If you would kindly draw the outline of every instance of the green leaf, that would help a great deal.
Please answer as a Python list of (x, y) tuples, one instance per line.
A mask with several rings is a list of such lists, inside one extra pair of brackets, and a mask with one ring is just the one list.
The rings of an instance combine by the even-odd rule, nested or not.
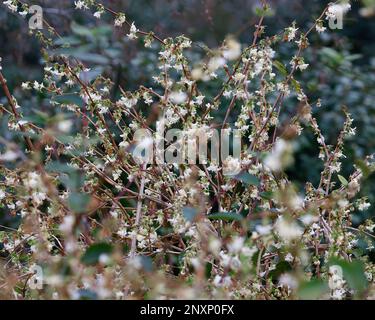
[(322, 57), (323, 62), (333, 68), (336, 68), (343, 64), (344, 60), (345, 62), (345, 57), (339, 52), (334, 49), (327, 47), (321, 48), (319, 52)]
[(317, 279), (312, 279), (312, 280), (304, 282), (301, 283), (298, 290), (298, 295), (301, 299), (306, 300), (315, 300), (321, 297), (326, 293), (327, 293), (329, 289), (327, 283), (321, 280)]
[(256, 15), (260, 17), (263, 16), (264, 16), (265, 11), (261, 8), (260, 7), (256, 7), (255, 10)]
[(330, 266), (337, 265), (341, 267), (343, 272), (343, 275), (349, 286), (351, 288), (355, 290), (360, 293), (366, 289), (368, 285), (368, 281), (365, 275), (365, 271), (363, 262), (359, 260), (355, 260), (351, 262), (339, 259), (333, 259), (329, 262)]
[(108, 243), (98, 243), (94, 244), (89, 247), (81, 258), (81, 262), (87, 265), (93, 265), (99, 262), (99, 259), (102, 254), (106, 254), (108, 255), (112, 253), (113, 249), (112, 245)]
[(152, 272), (153, 270), (153, 266), (152, 259), (148, 256), (143, 255), (139, 257), (141, 258), (140, 259), (143, 270), (147, 272)]
[(71, 24), (71, 28), (74, 34), (84, 37), (92, 38), (93, 37), (91, 29), (86, 27), (78, 24), (74, 22)]
[(355, 163), (361, 170), (363, 174), (363, 177), (366, 178), (371, 174), (371, 170), (369, 166), (366, 163), (366, 162), (360, 159), (359, 159), (355, 161)]
[(243, 182), (248, 185), (252, 185), (259, 186), (260, 182), (258, 178), (256, 176), (252, 175), (245, 171), (235, 176), (234, 179), (238, 180), (239, 181)]
[(106, 57), (99, 54), (83, 52), (74, 52), (76, 53), (72, 53), (71, 55), (80, 60), (91, 63), (97, 64), (106, 65), (110, 64), (110, 60)]
[(283, 76), (287, 76), (288, 74), (288, 72), (284, 64), (277, 60), (276, 59), (273, 63), (276, 68)]
[(47, 124), (51, 117), (48, 115), (48, 113), (37, 110), (33, 110), (33, 112), (34, 114), (27, 116), (22, 117), (22, 120), (25, 120), (37, 125), (42, 125)]
[(357, 60), (362, 58), (364, 56), (361, 54), (351, 54), (353, 55), (349, 55), (345, 57), (347, 61), (352, 61)]
[(273, 12), (270, 7), (267, 6), (266, 8), (256, 7), (255, 9), (255, 13), (258, 17), (262, 17), (263, 15), (263, 17), (272, 16), (274, 14), (274, 10)]
[(195, 208), (191, 207), (184, 207), (183, 210), (183, 214), (186, 220), (190, 221), (188, 222), (193, 222), (195, 218), (198, 213), (198, 212)]
[(219, 213), (215, 213), (207, 216), (208, 219), (213, 220), (234, 221), (239, 221), (243, 220), (243, 217), (240, 215), (236, 213), (232, 212), (221, 212)]
[(97, 300), (98, 298), (97, 294), (93, 291), (86, 289), (80, 289), (78, 292), (79, 296), (79, 300)]
[(77, 45), (81, 44), (82, 41), (78, 38), (74, 36), (65, 36), (67, 37), (62, 37), (55, 40), (54, 43), (57, 45), (61, 45), (65, 46), (69, 45), (70, 46)]
[[(90, 82), (94, 80), (100, 75), (103, 73), (103, 66), (95, 66), (88, 71), (82, 72), (80, 74), (80, 79), (86, 82)], [(108, 64), (104, 63), (102, 64), (106, 65)]]
[(82, 107), (83, 103), (83, 101), (81, 97), (80, 97), (76, 94), (64, 94), (62, 95), (61, 95), (54, 97), (54, 101), (55, 101), (61, 104), (67, 105), (71, 104), (76, 105)]
[(95, 27), (92, 31), (95, 36), (111, 36), (113, 29), (108, 25), (103, 25), (105, 26), (100, 26), (96, 28)]
[[(47, 172), (55, 172), (59, 174), (59, 181), (63, 184), (73, 192), (77, 192), (81, 188), (84, 183), (84, 175), (76, 168), (68, 164), (57, 161), (52, 161), (46, 164), (45, 168)], [(75, 207), (75, 203), (85, 199), (79, 199), (75, 196), (71, 196), (73, 197), (68, 201), (72, 201), (72, 211)], [(76, 205), (79, 209), (82, 204), (82, 201)]]
[(89, 194), (83, 193), (71, 193), (68, 199), (68, 204), (70, 209), (76, 213), (84, 213), (86, 210), (91, 198)]
[(368, 282), (366, 277), (364, 273), (364, 266), (362, 262), (358, 260), (356, 260), (343, 266), (344, 274), (349, 286), (354, 289), (361, 292), (367, 288)]
[(205, 266), (205, 275), (206, 279), (209, 279), (211, 277), (212, 269), (212, 263), (208, 262), (207, 262)]
[(265, 191), (260, 193), (259, 192), (260, 197), (266, 200), (272, 200), (273, 194), (271, 191)]
[(49, 172), (66, 173), (72, 173), (77, 172), (77, 168), (74, 167), (65, 163), (64, 163), (57, 161), (51, 161), (45, 165), (45, 170)]
[(343, 176), (339, 175), (338, 174), (338, 179), (339, 179), (343, 186), (348, 186), (348, 181)]
[(292, 78), (291, 81), (292, 84), (296, 92), (299, 93), (301, 91), (301, 87), (299, 82)]

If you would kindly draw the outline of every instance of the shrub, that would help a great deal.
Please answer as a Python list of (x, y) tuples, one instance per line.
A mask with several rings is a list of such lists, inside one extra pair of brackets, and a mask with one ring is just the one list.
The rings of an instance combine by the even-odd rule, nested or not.
[[(327, 20), (350, 8), (347, 3), (329, 5), (305, 32), (294, 23), (275, 35), (266, 35), (264, 19), (271, 11), (265, 0), (257, 11), (259, 18), (251, 44), (243, 46), (231, 35), (216, 50), (200, 46), (198, 51), (186, 36), (162, 39), (153, 32), (142, 31), (126, 16), (92, 0), (74, 1), (75, 9), (91, 12), (95, 18), (111, 17), (115, 28), (130, 40), (142, 42), (157, 64), (157, 73), (136, 89), (123, 88), (103, 72), (92, 70), (70, 51), (72, 38), (62, 36), (45, 20), (46, 29), (30, 31), (40, 41), (45, 65), (43, 80), (22, 82), (22, 88), (32, 97), (37, 96), (52, 109), (53, 117), (34, 104), (32, 114), (26, 117), (0, 72), (0, 82), (8, 104), (1, 107), (16, 141), (24, 140), (24, 145), (4, 140), (7, 149), (1, 154), (0, 185), (1, 210), (20, 219), (17, 228), (6, 228), (0, 234), (4, 264), (1, 276), (1, 297), (62, 299), (93, 298), (211, 298), (266, 299), (325, 298), (339, 299), (372, 297), (374, 266), (369, 259), (375, 224), (369, 220), (356, 228), (351, 224), (353, 210), (366, 210), (370, 205), (366, 197), (357, 197), (362, 181), (374, 168), (371, 155), (355, 166), (349, 176), (340, 175), (345, 140), (356, 133), (351, 116), (345, 107), (342, 111), (345, 121), (334, 145), (327, 143), (311, 110), (320, 106), (319, 100), (311, 102), (298, 75), (310, 67), (304, 56), (311, 34), (327, 32)], [(306, 182), (303, 190), (288, 177), (286, 170), (292, 170), (294, 148), (303, 130), (310, 132), (318, 144), (317, 160), (322, 162), (319, 183)], [(3, 2), (11, 11), (24, 15), (28, 5), (17, 0)], [(291, 53), (287, 64), (280, 61), (278, 51), (287, 47)], [(294, 106), (293, 114), (280, 123), (286, 103)], [(200, 147), (206, 138), (207, 157), (202, 149), (195, 150), (197, 141)], [(98, 62), (107, 59), (99, 55), (90, 55), (91, 61)], [(75, 25), (76, 33), (84, 34), (86, 29)], [(112, 95), (119, 89), (121, 96)]]

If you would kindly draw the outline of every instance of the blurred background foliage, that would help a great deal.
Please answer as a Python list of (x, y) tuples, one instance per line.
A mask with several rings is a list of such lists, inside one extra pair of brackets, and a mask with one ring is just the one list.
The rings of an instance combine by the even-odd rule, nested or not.
[[(357, 135), (347, 143), (342, 175), (347, 177), (351, 173), (353, 163), (359, 164), (364, 157), (375, 152), (375, 0), (352, 1), (352, 9), (344, 19), (344, 30), (330, 30), (320, 35), (315, 33), (310, 40), (311, 46), (305, 53), (305, 61), (311, 66), (299, 77), (311, 102), (317, 102), (320, 97), (322, 106), (314, 109), (314, 116), (318, 118), (321, 128), (329, 143), (334, 143), (343, 123), (342, 106), (347, 106), (355, 121)], [(88, 81), (101, 74), (111, 78), (114, 83), (113, 98), (119, 95), (118, 84), (126, 90), (136, 89), (140, 84), (148, 84), (156, 68), (157, 50), (142, 50), (142, 42), (132, 42), (127, 39), (124, 32), (114, 28), (112, 18), (106, 15), (99, 21), (90, 14), (74, 10), (73, 1), (46, 1), (32, 1), (43, 6), (45, 18), (62, 34), (64, 42), (70, 43), (70, 48), (60, 49), (81, 60), (92, 69), (86, 75)], [(258, 20), (254, 9), (260, 4), (255, 0), (112, 0), (102, 1), (107, 6), (117, 11), (124, 11), (142, 30), (152, 30), (162, 38), (184, 34), (195, 42), (189, 58), (193, 61), (202, 53), (204, 44), (215, 49), (229, 33), (246, 45), (252, 41), (253, 26)], [(10, 13), (1, 6), (0, 15), (0, 55), (3, 59), (4, 72), (10, 87), (27, 117), (41, 122), (60, 117), (51, 118), (61, 111), (51, 106), (47, 97), (20, 91), (22, 81), (42, 80), (43, 62), (38, 41), (29, 35), (27, 21)], [(265, 19), (266, 33), (271, 36), (296, 21), (300, 29), (307, 30), (329, 1), (315, 0), (276, 0), (271, 2), (272, 14)], [(318, 146), (311, 131), (305, 130), (302, 136), (297, 139), (294, 165), (288, 169), (288, 174), (302, 189), (305, 182), (310, 181), (316, 185), (319, 181), (322, 164), (317, 160)], [(369, 196), (371, 202), (375, 204), (375, 176), (366, 178), (362, 194)], [(297, 110), (296, 99), (290, 98), (283, 105), (282, 119), (286, 119)], [(3, 114), (0, 119), (0, 136), (9, 141), (15, 139), (7, 129), (7, 117)], [(295, 50), (285, 46), (278, 49), (278, 60), (288, 63)], [(374, 204), (368, 211), (356, 216), (356, 222), (375, 215)], [(7, 225), (18, 224), (14, 219), (9, 220), (0, 207), (0, 223)], [(0, 103), (6, 103), (5, 97), (0, 93)], [(42, 117), (36, 110), (42, 111), (48, 117)], [(218, 91), (212, 88), (212, 96)]]

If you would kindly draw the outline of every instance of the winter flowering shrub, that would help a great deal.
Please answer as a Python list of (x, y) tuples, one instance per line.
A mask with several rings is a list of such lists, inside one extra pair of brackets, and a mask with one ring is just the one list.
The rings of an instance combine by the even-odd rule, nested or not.
[[(310, 66), (303, 55), (313, 33), (331, 32), (327, 23), (350, 10), (349, 3), (331, 3), (307, 29), (294, 23), (275, 35), (268, 35), (264, 23), (270, 9), (265, 0), (257, 10), (259, 17), (251, 43), (243, 45), (230, 35), (217, 49), (199, 48), (186, 36), (162, 39), (152, 32), (143, 31), (123, 13), (117, 12), (93, 0), (74, 1), (74, 8), (99, 19), (111, 19), (114, 28), (131, 41), (138, 41), (157, 56), (156, 73), (135, 91), (120, 87), (121, 97), (112, 96), (116, 82), (102, 74), (92, 76), (91, 68), (68, 54), (69, 37), (62, 37), (48, 21), (44, 21), (45, 29), (29, 31), (41, 42), (45, 66), (43, 81), (26, 81), (21, 85), (26, 94), (44, 96), (54, 116), (50, 118), (35, 105), (40, 122), (26, 115), (9, 89), (4, 75), (0, 72), (0, 83), (8, 105), (1, 105), (3, 115), (8, 117), (8, 127), (22, 143), (1, 141), (6, 147), (0, 156), (0, 210), (20, 220), (18, 229), (3, 227), (0, 232), (1, 265), (0, 280), (0, 298), (78, 299), (83, 298), (118, 299), (180, 298), (285, 299), (344, 299), (373, 297), (375, 267), (368, 257), (373, 245), (375, 223), (371, 221), (359, 226), (352, 224), (353, 212), (366, 210), (370, 205), (366, 198), (358, 198), (361, 182), (374, 168), (371, 155), (354, 168), (349, 178), (340, 175), (341, 163), (345, 157), (344, 141), (356, 135), (348, 108), (343, 107), (345, 121), (334, 145), (327, 144), (312, 111), (320, 106), (320, 101), (309, 101), (298, 75)], [(299, 189), (284, 171), (293, 167), (293, 152), (302, 130), (311, 130), (319, 147), (317, 160), (324, 165), (318, 186), (306, 181), (305, 189)], [(2, 2), (11, 12), (26, 16), (29, 7), (24, 1), (10, 0)], [(295, 112), (282, 123), (283, 103), (288, 100), (295, 103)], [(290, 46), (290, 61), (280, 61), (277, 51), (282, 46)], [(220, 110), (224, 110), (224, 118), (216, 116)], [(213, 96), (211, 87), (219, 89)]]

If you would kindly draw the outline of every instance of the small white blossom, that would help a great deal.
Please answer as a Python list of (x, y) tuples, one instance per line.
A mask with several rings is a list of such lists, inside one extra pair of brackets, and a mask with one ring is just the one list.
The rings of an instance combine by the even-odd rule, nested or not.
[(126, 16), (123, 14), (119, 14), (116, 18), (114, 24), (117, 27), (121, 27), (126, 21)]
[(184, 92), (180, 90), (181, 91), (175, 91), (171, 93), (169, 97), (172, 103), (176, 104), (180, 104), (184, 103), (187, 99), (187, 94)]
[(139, 38), (137, 36), (137, 32), (139, 31), (136, 27), (134, 23), (134, 21), (131, 25), (130, 30), (128, 35), (127, 33), (127, 37), (132, 40)]
[(88, 8), (84, 1), (80, 0), (74, 2), (75, 6), (75, 9), (79, 9), (77, 10), (84, 9), (88, 9)]

